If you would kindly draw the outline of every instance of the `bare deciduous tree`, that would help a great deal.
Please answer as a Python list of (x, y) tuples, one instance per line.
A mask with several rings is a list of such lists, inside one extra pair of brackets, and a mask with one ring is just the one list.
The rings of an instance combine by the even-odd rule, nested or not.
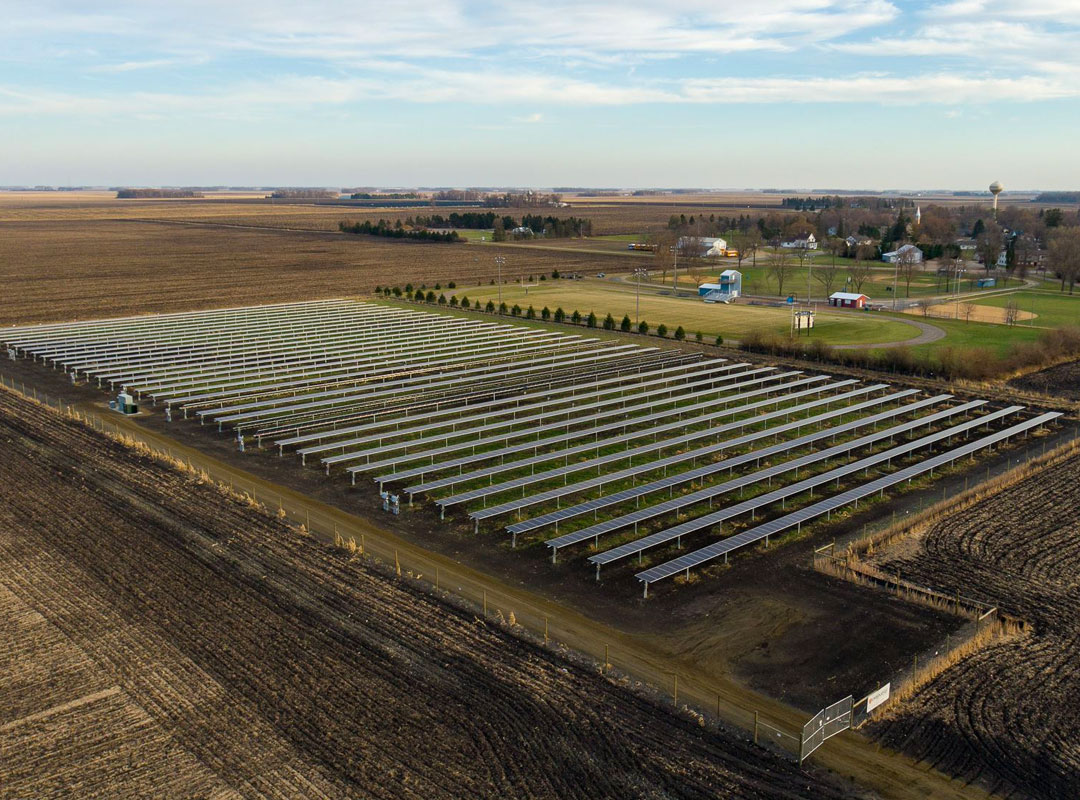
[(1008, 302), (1004, 311), (1004, 318), (1005, 324), (1011, 326), (1015, 325), (1018, 318), (1019, 310), (1018, 304), (1014, 295)]
[(778, 295), (784, 296), (784, 285), (788, 277), (791, 273), (792, 267), (787, 253), (781, 251), (775, 254), (768, 267), (767, 274), (772, 278), (776, 285)]
[(814, 279), (821, 284), (826, 297), (830, 297), (834, 290), (834, 286), (840, 275), (840, 269), (835, 263), (819, 265), (814, 273)]
[(654, 269), (662, 274), (662, 281), (666, 281), (667, 271), (673, 268), (675, 256), (675, 247), (678, 237), (673, 231), (665, 230), (651, 234), (648, 238), (648, 242), (655, 247), (654, 252)]
[(897, 269), (899, 276), (905, 283), (905, 296), (910, 298), (910, 285), (918, 266), (917, 255), (913, 250), (908, 250), (897, 256)]
[(1050, 267), (1061, 281), (1061, 292), (1068, 283), (1069, 293), (1072, 294), (1076, 283), (1080, 278), (1080, 227), (1059, 228), (1050, 239), (1048, 258)]
[(978, 254), (983, 261), (984, 267), (987, 273), (994, 269), (1003, 248), (1003, 233), (996, 223), (992, 223), (978, 236), (976, 245)]
[(872, 269), (869, 262), (859, 259), (849, 268), (849, 277), (852, 285), (856, 292), (861, 293), (863, 284), (868, 280), (872, 273)]

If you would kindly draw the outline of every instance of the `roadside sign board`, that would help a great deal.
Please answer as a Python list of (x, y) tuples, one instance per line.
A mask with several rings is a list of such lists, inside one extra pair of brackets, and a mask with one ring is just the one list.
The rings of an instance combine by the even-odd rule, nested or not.
[(868, 715), (874, 709), (888, 701), (890, 695), (891, 683), (887, 683), (873, 692), (867, 698), (867, 711)]

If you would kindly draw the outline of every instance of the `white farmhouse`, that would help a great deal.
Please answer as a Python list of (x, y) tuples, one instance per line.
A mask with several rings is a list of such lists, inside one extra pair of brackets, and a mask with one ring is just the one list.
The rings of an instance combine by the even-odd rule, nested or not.
[(678, 244), (679, 249), (684, 252), (690, 249), (694, 249), (694, 254), (700, 257), (721, 257), (725, 255), (727, 250), (727, 241), (721, 238), (699, 237), (680, 237)]
[(818, 243), (815, 236), (812, 232), (805, 232), (799, 234), (791, 240), (782, 242), (780, 247), (792, 249), (801, 249), (814, 250), (818, 249)]
[(910, 255), (912, 259), (912, 263), (918, 264), (923, 262), (924, 256), (923, 251), (912, 244), (905, 244), (896, 250), (882, 254), (882, 260), (887, 263), (895, 263), (906, 256)]

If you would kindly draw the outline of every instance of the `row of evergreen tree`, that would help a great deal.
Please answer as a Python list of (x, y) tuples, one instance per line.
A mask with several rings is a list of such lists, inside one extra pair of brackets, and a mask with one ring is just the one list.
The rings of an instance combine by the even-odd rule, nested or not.
[(362, 234), (392, 238), (400, 238), (436, 242), (453, 242), (464, 241), (456, 231), (442, 232), (423, 229), (406, 229), (399, 220), (393, 223), (381, 218), (376, 224), (369, 221), (350, 223), (343, 221), (339, 223), (339, 228), (343, 233)]
[[(485, 305), (479, 300), (471, 301), (466, 295), (446, 297), (444, 293), (436, 295), (434, 290), (414, 289), (411, 284), (403, 290), (398, 287), (376, 287), (374, 291), (387, 297), (395, 296), (419, 302), (473, 310), (525, 318), (583, 325), (588, 328), (600, 328), (613, 331), (617, 329), (627, 333), (635, 331), (641, 335), (653, 334), (664, 339), (670, 332), (675, 340), (685, 341), (688, 335), (683, 326), (679, 326), (672, 332), (663, 322), (653, 329), (647, 321), (641, 321), (635, 326), (628, 315), (624, 315), (622, 322), (617, 322), (610, 312), (602, 321), (593, 311), (583, 316), (577, 309), (568, 314), (560, 307), (553, 311), (545, 305), (539, 312), (531, 305), (524, 309), (518, 303), (511, 306), (504, 302), (498, 305), (491, 299)], [(700, 331), (693, 335), (697, 342), (703, 342), (704, 338)], [(715, 342), (718, 346), (723, 343), (723, 336), (717, 336)], [(454, 284), (450, 283), (448, 287), (453, 288)]]

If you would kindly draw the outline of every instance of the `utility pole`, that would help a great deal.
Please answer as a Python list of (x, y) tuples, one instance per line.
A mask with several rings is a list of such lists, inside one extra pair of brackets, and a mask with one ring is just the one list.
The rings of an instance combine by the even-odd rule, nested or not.
[(499, 305), (502, 306), (502, 268), (505, 262), (504, 257), (498, 256), (494, 259), (498, 269), (498, 295)]

